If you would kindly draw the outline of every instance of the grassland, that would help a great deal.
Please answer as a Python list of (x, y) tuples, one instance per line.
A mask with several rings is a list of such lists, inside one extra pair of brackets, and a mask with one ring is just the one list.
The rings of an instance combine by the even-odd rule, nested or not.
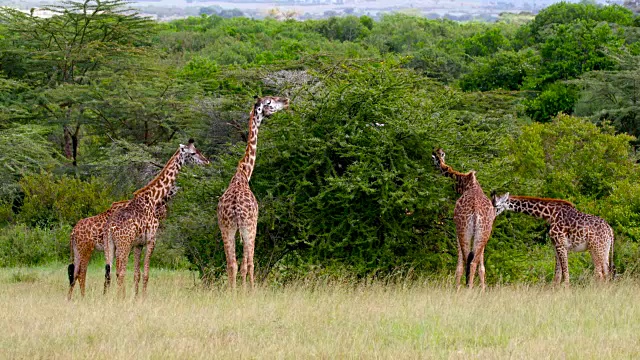
[(408, 285), (354, 285), (346, 283), (303, 282), (287, 287), (264, 286), (250, 292), (231, 293), (221, 288), (205, 290), (195, 284), (189, 272), (153, 270), (148, 298), (144, 301), (131, 298), (132, 276), (128, 276), (128, 298), (122, 302), (114, 298), (115, 290), (103, 298), (101, 274), (97, 266), (89, 272), (87, 297), (67, 302), (64, 264), (36, 269), (0, 269), (0, 358), (154, 358), (530, 358), (541, 359), (640, 358), (640, 284), (629, 279), (602, 286), (578, 285), (566, 290), (542, 286), (505, 286), (489, 288), (485, 293), (464, 290), (457, 293), (450, 284), (415, 283)]

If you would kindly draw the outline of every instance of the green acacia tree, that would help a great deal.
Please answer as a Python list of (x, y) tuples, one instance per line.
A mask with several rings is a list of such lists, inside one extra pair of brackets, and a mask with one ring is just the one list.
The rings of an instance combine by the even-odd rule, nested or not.
[(141, 49), (149, 45), (150, 32), (152, 28), (151, 22), (132, 11), (124, 0), (86, 0), (82, 1), (65, 1), (58, 5), (47, 6), (42, 9), (52, 12), (53, 16), (46, 18), (25, 14), (15, 9), (0, 8), (0, 20), (5, 24), (7, 37), (1, 41), (0, 48), (4, 49), (0, 58), (0, 70), (10, 78), (25, 79), (39, 93), (46, 89), (56, 92), (72, 93), (62, 102), (48, 107), (45, 100), (36, 100), (36, 104), (42, 104), (43, 117), (61, 125), (63, 130), (62, 139), (63, 153), (76, 164), (81, 123), (72, 117), (74, 111), (82, 111), (81, 97), (72, 95), (75, 91), (68, 86), (89, 84), (99, 78), (100, 71), (108, 69), (113, 70), (126, 68), (131, 62), (132, 57), (141, 54)]

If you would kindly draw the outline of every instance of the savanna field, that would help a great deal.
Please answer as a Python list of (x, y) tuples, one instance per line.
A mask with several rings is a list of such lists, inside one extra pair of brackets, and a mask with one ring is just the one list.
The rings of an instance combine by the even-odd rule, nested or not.
[(285, 286), (261, 285), (253, 291), (232, 293), (222, 285), (204, 290), (187, 271), (154, 270), (153, 287), (146, 300), (129, 299), (122, 301), (101, 294), (102, 273), (97, 267), (91, 269), (88, 278), (91, 285), (85, 299), (65, 300), (62, 265), (37, 268), (4, 269), (0, 273), (2, 287), (0, 321), (3, 335), (0, 341), (4, 358), (372, 358), (557, 358), (579, 359), (606, 358), (634, 358), (640, 355), (638, 340), (640, 309), (636, 300), (640, 285), (635, 280), (623, 279), (608, 285), (579, 284), (568, 289), (557, 289), (542, 285), (515, 285), (490, 287), (485, 293), (463, 289), (457, 293), (450, 279), (428, 282), (370, 283), (366, 284), (349, 281), (298, 281)]
[[(640, 16), (633, 2), (615, 5), (557, 3), (536, 13), (502, 14), (498, 22), (434, 20), (415, 15), (344, 16), (318, 20), (228, 18), (219, 13), (158, 23), (141, 17), (123, 1), (82, 0), (48, 8), (54, 16), (43, 18), (0, 7), (0, 358), (528, 358), (640, 358), (640, 197), (638, 139), (640, 132)], [(613, 229), (615, 278), (605, 284), (594, 281), (595, 266), (588, 251), (568, 254), (569, 286), (553, 286), (556, 259), (553, 234), (546, 220), (508, 210), (496, 216), (484, 254), (487, 289), (456, 289), (457, 240), (453, 209), (460, 198), (458, 176), (472, 171), (484, 197), (492, 193), (555, 199), (578, 211), (600, 217)], [(171, 168), (171, 190), (152, 213), (159, 223), (146, 297), (133, 295), (134, 259), (129, 255), (124, 299), (118, 299), (114, 267), (110, 292), (103, 296), (105, 254), (95, 250), (90, 256), (84, 299), (77, 283), (70, 302), (68, 268), (74, 257), (70, 236), (79, 221), (108, 211), (114, 202), (129, 200), (184, 155), (185, 166)], [(217, 207), (242, 161), (253, 166), (248, 183), (259, 207), (255, 243), (256, 288), (228, 290), (225, 254)], [(433, 164), (432, 151), (444, 150), (452, 179)], [(237, 240), (235, 249), (239, 266), (246, 243)], [(276, 110), (264, 100), (287, 98)]]

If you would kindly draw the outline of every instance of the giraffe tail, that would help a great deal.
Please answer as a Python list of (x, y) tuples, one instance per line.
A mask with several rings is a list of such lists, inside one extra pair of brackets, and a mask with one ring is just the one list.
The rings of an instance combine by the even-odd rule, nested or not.
[(474, 253), (475, 252), (471, 251), (468, 256), (467, 259), (465, 266), (465, 275), (467, 287), (469, 285), (470, 273), (470, 265), (474, 258)]
[(70, 237), (70, 246), (71, 264), (68, 265), (68, 275), (70, 286), (73, 286), (75, 281), (75, 260), (74, 243), (74, 239), (73, 232)]
[(70, 285), (71, 286), (75, 285), (74, 284), (74, 279), (75, 265), (72, 263), (68, 265), (68, 274)]
[(609, 257), (609, 271), (611, 280), (615, 279), (615, 274), (614, 255), (614, 248), (615, 236), (612, 230), (612, 233)]

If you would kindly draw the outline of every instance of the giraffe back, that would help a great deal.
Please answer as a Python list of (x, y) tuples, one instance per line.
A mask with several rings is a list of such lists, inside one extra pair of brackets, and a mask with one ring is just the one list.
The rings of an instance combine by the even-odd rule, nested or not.
[(609, 247), (614, 242), (614, 235), (613, 230), (605, 220), (597, 216), (581, 212), (573, 207), (569, 206), (557, 206), (552, 218), (549, 222), (551, 226), (549, 235), (560, 234), (566, 239), (566, 246), (572, 251), (583, 251), (589, 248)]
[(490, 199), (484, 193), (480, 185), (478, 183), (467, 188), (456, 202), (454, 210), (454, 220), (457, 226), (464, 228), (468, 228), (470, 226), (474, 228), (479, 225), (484, 229), (491, 229), (496, 215), (495, 210)]

